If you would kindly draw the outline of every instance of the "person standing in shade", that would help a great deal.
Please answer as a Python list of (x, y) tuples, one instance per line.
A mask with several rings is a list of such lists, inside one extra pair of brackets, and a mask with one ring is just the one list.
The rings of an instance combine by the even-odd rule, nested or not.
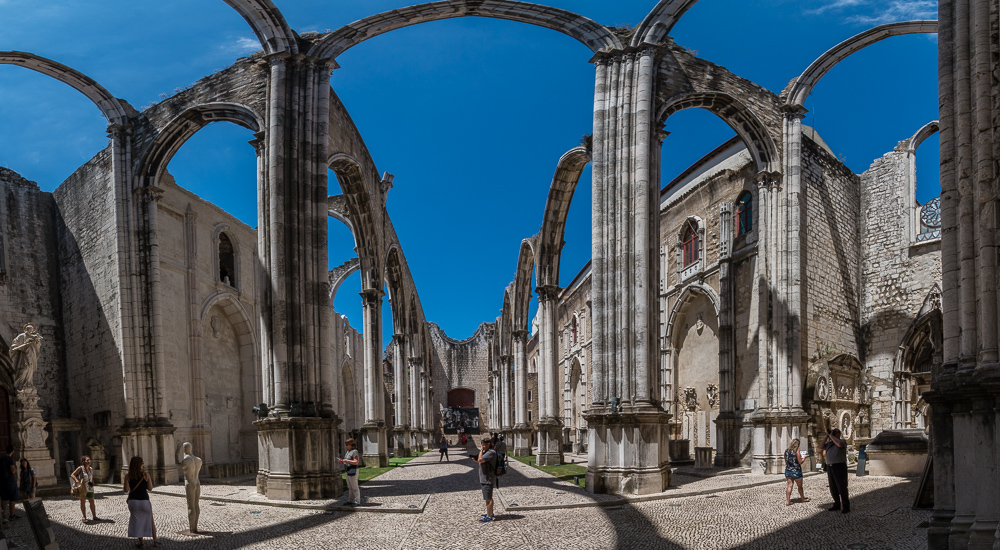
[(160, 546), (157, 538), (148, 491), (154, 487), (148, 473), (144, 471), (144, 460), (138, 456), (133, 456), (130, 461), (128, 472), (124, 481), (124, 489), (128, 496), (126, 500), (130, 514), (127, 536), (137, 538), (136, 548), (144, 548), (143, 537), (151, 537), (153, 541), (152, 546), (156, 547)]
[(448, 453), (448, 442), (446, 438), (442, 436), (440, 444), (439, 453), (440, 453), (439, 462), (443, 459), (448, 458), (449, 462)]
[(835, 504), (827, 510), (832, 511), (840, 510), (844, 513), (850, 513), (850, 504), (848, 494), (848, 480), (846, 443), (841, 437), (841, 429), (827, 430), (827, 435), (822, 444), (830, 491)]
[(34, 498), (37, 485), (37, 478), (35, 472), (26, 458), (20, 459), (20, 478), (19, 487), (22, 500)]
[(486, 512), (479, 521), (483, 523), (494, 521), (494, 508), (493, 491), (497, 484), (496, 472), (497, 460), (497, 454), (492, 448), (492, 442), (490, 438), (484, 438), (481, 444), (481, 448), (478, 456), (476, 460), (480, 465), (480, 469), (479, 476), (483, 497), (486, 504)]
[(7, 445), (4, 451), (0, 456), (0, 514), (5, 514), (4, 523), (8, 519), (20, 519), (14, 513), (15, 504), (18, 500), (17, 473), (16, 463), (11, 456), (14, 450), (14, 445)]
[(359, 457), (359, 453), (356, 449), (356, 440), (352, 438), (345, 441), (348, 451), (344, 458), (339, 461), (346, 466), (345, 472), (347, 483), (349, 490), (349, 497), (348, 506), (355, 506), (360, 505), (360, 490), (358, 484), (357, 470), (360, 461)]

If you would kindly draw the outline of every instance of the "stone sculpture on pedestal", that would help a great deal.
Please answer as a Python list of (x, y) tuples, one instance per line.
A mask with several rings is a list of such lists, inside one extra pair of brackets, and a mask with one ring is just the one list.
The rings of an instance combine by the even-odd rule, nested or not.
[(42, 336), (37, 333), (37, 326), (33, 323), (26, 323), (23, 327), (23, 332), (13, 339), (9, 352), (14, 371), (14, 387), (19, 394), (23, 392), (33, 394), (37, 393), (33, 380), (41, 345)]
[(38, 404), (39, 398), (33, 379), (36, 370), (42, 339), (35, 324), (30, 322), (23, 325), (21, 333), (13, 339), (9, 352), (13, 369), (12, 376), (16, 393), (15, 406), (16, 431), (15, 436), (20, 448), (19, 452), (20, 456), (29, 460), (35, 468), (39, 487), (56, 485), (54, 461), (46, 444), (46, 422), (42, 417), (42, 411)]
[(198, 531), (197, 527), (200, 514), (200, 485), (199, 474), (203, 464), (202, 459), (192, 454), (192, 443), (186, 442), (182, 444), (183, 456), (180, 462), (181, 467), (184, 474), (185, 487), (188, 509), (189, 530), (191, 534), (196, 534)]

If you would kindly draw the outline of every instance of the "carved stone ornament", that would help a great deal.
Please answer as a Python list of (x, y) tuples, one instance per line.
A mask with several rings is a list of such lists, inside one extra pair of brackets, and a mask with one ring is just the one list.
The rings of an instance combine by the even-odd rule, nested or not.
[(718, 403), (719, 399), (719, 390), (717, 385), (713, 384), (708, 384), (706, 389), (706, 393), (708, 402), (710, 408), (715, 408)]
[(698, 333), (700, 335), (703, 331), (705, 327), (705, 322), (704, 324), (702, 316), (700, 313), (699, 315), (696, 322), (694, 326)]
[(691, 387), (684, 388), (684, 401), (686, 410), (691, 411), (695, 411), (697, 408), (697, 393), (696, 389)]
[(39, 418), (30, 418), (20, 424), (22, 441), (26, 448), (31, 449), (36, 449), (45, 447), (46, 432), (45, 431), (45, 422)]
[(827, 401), (829, 397), (829, 384), (825, 377), (820, 377), (817, 382), (816, 389), (816, 395), (818, 400), (823, 401)]
[(845, 411), (841, 413), (840, 420), (840, 428), (841, 428), (843, 437), (846, 439), (851, 437), (853, 424), (850, 412)]
[(210, 324), (213, 332), (213, 336), (216, 338), (219, 338), (220, 334), (221, 323), (217, 316), (211, 316)]

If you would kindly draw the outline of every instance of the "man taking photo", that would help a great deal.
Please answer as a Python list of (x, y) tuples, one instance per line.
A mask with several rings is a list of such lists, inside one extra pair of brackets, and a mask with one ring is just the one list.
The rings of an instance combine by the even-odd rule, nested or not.
[(492, 441), (488, 438), (484, 438), (481, 443), (480, 451), (476, 460), (480, 465), (480, 469), (479, 476), (484, 500), (486, 504), (486, 512), (479, 521), (483, 523), (494, 521), (494, 516), (493, 509), (494, 505), (493, 496), (493, 491), (497, 484), (496, 472), (497, 458), (497, 454), (492, 448)]

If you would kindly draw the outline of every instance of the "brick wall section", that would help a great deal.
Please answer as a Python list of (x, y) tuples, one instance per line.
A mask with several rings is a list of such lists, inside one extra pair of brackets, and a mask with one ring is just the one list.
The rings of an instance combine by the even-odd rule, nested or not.
[(122, 357), (119, 261), (117, 253), (117, 234), (114, 205), (114, 189), (110, 149), (105, 149), (69, 177), (53, 194), (61, 220), (59, 227), (59, 269), (62, 292), (63, 325), (66, 338), (66, 373), (68, 387), (73, 395), (87, 398), (71, 399), (69, 416), (93, 421), (95, 413), (110, 411), (110, 428), (122, 425), (125, 415), (121, 373)]
[(460, 341), (448, 337), (436, 323), (428, 323), (429, 328), (428, 332), (431, 343), (431, 369), (434, 392), (432, 399), (432, 407), (434, 414), (432, 430), (438, 433), (441, 429), (439, 410), (447, 404), (447, 395), (449, 390), (455, 388), (472, 388), (475, 392), (476, 405), (479, 409), (481, 432), (486, 433), (497, 427), (490, 427), (488, 423), (488, 412), (490, 349), (488, 335), (493, 329), (493, 323), (483, 323), (470, 338)]
[(860, 254), (859, 237), (860, 178), (845, 167), (826, 150), (808, 138), (802, 140), (803, 161), (801, 179), (805, 205), (802, 223), (803, 237), (802, 250), (803, 281), (802, 285), (804, 317), (801, 321), (803, 334), (804, 355), (811, 363), (840, 353), (859, 357), (860, 330), (859, 263)]
[(896, 150), (876, 159), (861, 177), (862, 187), (861, 199), (863, 222), (861, 226), (862, 276), (861, 328), (865, 337), (864, 362), (874, 380), (872, 409), (873, 431), (891, 428), (893, 419), (892, 388), (896, 354), (908, 329), (913, 325), (927, 296), (935, 284), (941, 282), (941, 262), (940, 239), (911, 247), (904, 216), (909, 215), (909, 206), (915, 199), (909, 195), (907, 178), (913, 177), (906, 151)]
[(5, 268), (5, 276), (0, 288), (0, 310), (4, 323), (0, 330), (0, 355), (7, 359), (10, 342), (22, 331), (22, 326), (28, 322), (34, 322), (43, 338), (34, 379), (40, 398), (39, 404), (46, 419), (65, 416), (69, 409), (66, 388), (65, 372), (62, 368), (65, 359), (57, 255), (56, 257), (57, 225), (56, 207), (51, 194), (40, 191), (35, 182), (27, 180), (11, 170), (0, 167), (0, 235), (2, 241), (0, 262)]

